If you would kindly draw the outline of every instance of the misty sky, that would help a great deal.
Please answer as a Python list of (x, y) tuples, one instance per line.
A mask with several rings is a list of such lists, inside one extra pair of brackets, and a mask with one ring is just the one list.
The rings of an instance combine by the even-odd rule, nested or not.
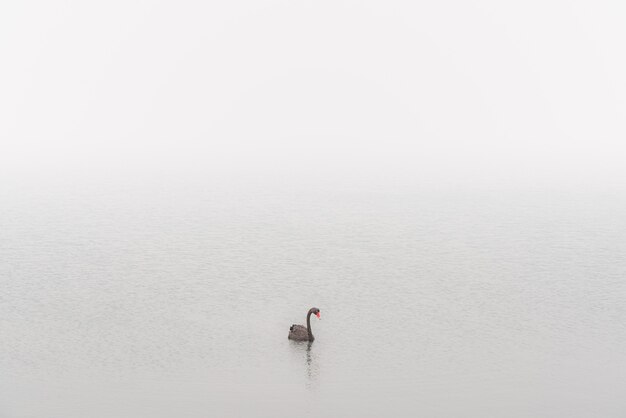
[(454, 182), (555, 183), (625, 186), (626, 90), (626, 3), (619, 1), (436, 1), (163, 1), (4, 1), (0, 6), (0, 175), (54, 176), (61, 173), (206, 170), (210, 172), (296, 175), (315, 173), (332, 176), (392, 177)]

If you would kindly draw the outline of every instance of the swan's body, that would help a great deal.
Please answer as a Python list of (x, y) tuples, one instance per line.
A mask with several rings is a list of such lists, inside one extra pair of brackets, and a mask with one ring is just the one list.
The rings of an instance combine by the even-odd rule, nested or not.
[(318, 308), (312, 308), (308, 311), (307, 318), (307, 325), (305, 328), (303, 325), (293, 324), (290, 328), (288, 339), (299, 341), (313, 341), (314, 337), (311, 330), (310, 322), (310, 318), (311, 314), (315, 314), (320, 319), (320, 312)]
[(314, 337), (309, 338), (309, 336), (307, 328), (301, 325), (295, 324), (290, 327), (290, 330), (288, 338), (293, 340), (304, 341), (309, 341), (314, 339)]

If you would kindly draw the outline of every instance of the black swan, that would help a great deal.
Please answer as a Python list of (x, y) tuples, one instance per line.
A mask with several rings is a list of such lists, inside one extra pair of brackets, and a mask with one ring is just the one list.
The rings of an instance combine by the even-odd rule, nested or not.
[(313, 341), (314, 337), (311, 330), (310, 322), (310, 318), (311, 314), (315, 314), (320, 319), (320, 309), (313, 307), (308, 311), (307, 318), (307, 325), (305, 328), (304, 326), (295, 324), (290, 327), (290, 331), (288, 337), (288, 339), (299, 341)]

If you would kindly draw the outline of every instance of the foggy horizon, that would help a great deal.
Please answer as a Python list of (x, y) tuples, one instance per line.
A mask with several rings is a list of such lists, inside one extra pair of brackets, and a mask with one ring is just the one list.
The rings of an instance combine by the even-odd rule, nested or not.
[(357, 182), (387, 178), (390, 184), (524, 187), (528, 186), (626, 188), (626, 169), (623, 163), (626, 104), (626, 70), (624, 5), (617, 2), (560, 2), (505, 5), (498, 2), (450, 2), (434, 4), (355, 2), (290, 3), (277, 2), (185, 3), (109, 3), (100, 6), (71, 2), (14, 2), (3, 5), (0, 17), (0, 45), (5, 63), (0, 70), (2, 124), (1, 131), (0, 174), (7, 178), (24, 177), (48, 181), (75, 176), (141, 175), (255, 177), (271, 183), (273, 177), (326, 178)]

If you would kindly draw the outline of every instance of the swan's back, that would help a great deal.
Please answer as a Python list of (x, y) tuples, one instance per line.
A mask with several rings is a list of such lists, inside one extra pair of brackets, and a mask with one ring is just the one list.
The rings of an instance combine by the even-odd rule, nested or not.
[(289, 331), (288, 339), (299, 341), (308, 341), (309, 339), (307, 328), (301, 325), (295, 324), (293, 324), (290, 328), (290, 333)]

